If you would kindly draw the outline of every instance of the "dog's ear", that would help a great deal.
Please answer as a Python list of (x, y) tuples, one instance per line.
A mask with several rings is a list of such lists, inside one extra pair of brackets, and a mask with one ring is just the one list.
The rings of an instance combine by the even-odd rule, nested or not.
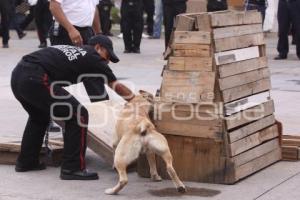
[(150, 102), (153, 102), (154, 100), (154, 96), (150, 93), (146, 91), (142, 90), (139, 90), (139, 93), (146, 99)]

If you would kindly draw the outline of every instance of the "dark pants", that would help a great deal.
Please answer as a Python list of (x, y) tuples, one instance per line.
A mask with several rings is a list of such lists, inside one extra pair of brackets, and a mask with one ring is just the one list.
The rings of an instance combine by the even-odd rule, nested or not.
[(278, 51), (281, 56), (287, 56), (287, 55), (289, 51), (289, 46), (288, 37), (292, 23), (294, 26), (294, 33), (296, 45), (296, 52), (298, 57), (300, 58), (300, 1), (298, 0), (288, 0), (290, 1), (283, 0), (279, 0), (278, 13), (278, 20), (279, 30), (278, 34), (279, 38), (277, 48)]
[[(83, 83), (88, 94), (90, 98), (91, 102), (95, 102), (105, 100), (109, 99), (108, 98), (108, 94), (107, 96), (106, 91), (103, 82), (100, 81), (102, 80), (96, 79), (88, 79), (83, 81)], [(57, 31), (57, 35), (55, 35), (56, 30), (55, 29), (53, 24), (50, 29), (50, 39), (51, 45), (74, 45), (69, 37), (68, 32), (61, 26), (60, 25)], [(93, 29), (90, 27), (82, 28), (78, 27), (74, 27), (80, 32), (82, 39), (83, 37), (83, 44), (87, 44), (88, 40), (94, 35)]]
[(262, 24), (264, 24), (264, 22), (266, 11), (266, 5), (251, 4), (247, 4), (246, 6), (246, 10), (256, 10), (261, 13), (262, 19)]
[(104, 35), (108, 35), (110, 33), (111, 27), (112, 26), (111, 23), (110, 14), (112, 6), (111, 4), (99, 4), (98, 7), (99, 12), (100, 16), (100, 20), (102, 32)]
[(49, 8), (49, 4), (48, 0), (38, 0), (38, 1), (35, 7), (35, 20), (37, 28), (38, 34), (39, 39), (41, 44), (47, 42), (46, 40), (48, 36), (49, 29), (51, 25), (52, 20), (52, 16), (50, 11)]
[(21, 22), (20, 27), (22, 30), (25, 30), (28, 25), (33, 21), (35, 14), (35, 6), (30, 6), (29, 14), (27, 15), (25, 19)]
[[(43, 140), (49, 121), (50, 117), (62, 117), (65, 122), (64, 145), (63, 159), (62, 168), (70, 170), (80, 170), (85, 169), (86, 136), (87, 132), (88, 116), (88, 112), (76, 99), (60, 86), (56, 85), (53, 88), (54, 94), (61, 98), (57, 98), (50, 93), (50, 89), (51, 81), (45, 71), (41, 67), (34, 64), (28, 63), (21, 61), (13, 71), (11, 81), (11, 87), (14, 94), (17, 99), (22, 105), (27, 112), (29, 116), (24, 132), (22, 140), (21, 151), (18, 158), (18, 162), (25, 167), (35, 166), (39, 161), (39, 154), (42, 146)], [(63, 103), (69, 105), (58, 105), (54, 106), (54, 103)], [(53, 106), (53, 112), (51, 112), (51, 108)], [(78, 122), (82, 122), (79, 126)], [(52, 114), (55, 116), (50, 116)]]
[(140, 46), (143, 29), (143, 11), (142, 0), (123, 0), (121, 6), (122, 30), (123, 34), (123, 38), (125, 46), (125, 49), (130, 51), (136, 49), (140, 49)]
[(144, 10), (147, 15), (147, 31), (148, 35), (152, 36), (153, 34), (154, 19), (154, 15), (155, 7), (154, 0), (143, 0), (143, 2)]
[(17, 19), (16, 7), (17, 5), (16, 6), (16, 2), (15, 0), (11, 0), (10, 17), (10, 24), (12, 29), (13, 27), (16, 31), (19, 37), (23, 34), (23, 30), (21, 29)]
[(174, 22), (177, 15), (186, 12), (186, 2), (176, 2), (178, 3), (168, 4), (164, 3), (163, 6), (164, 19), (165, 35), (165, 48), (167, 48), (169, 43), (172, 31), (174, 26)]
[(8, 44), (9, 36), (9, 26), (10, 20), (9, 22), (10, 16), (10, 10), (11, 6), (10, 4), (10, 0), (0, 0), (0, 7), (1, 21), (2, 39), (2, 43), (4, 44)]

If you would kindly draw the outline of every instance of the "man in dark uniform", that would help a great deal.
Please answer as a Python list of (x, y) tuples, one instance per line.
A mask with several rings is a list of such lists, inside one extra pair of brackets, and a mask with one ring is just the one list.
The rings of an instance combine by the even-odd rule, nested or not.
[(47, 0), (38, 0), (36, 5), (35, 8), (35, 22), (37, 27), (37, 31), (40, 43), (39, 48), (43, 48), (47, 47), (47, 39), (49, 30), (51, 26), (52, 20), (52, 15), (49, 9), (49, 1)]
[(93, 36), (89, 41), (89, 45), (78, 47), (66, 45), (61, 45), (49, 47), (24, 56), (12, 73), (11, 83), (12, 91), (17, 99), (28, 113), (29, 117), (22, 140), (21, 151), (18, 158), (15, 170), (21, 172), (45, 169), (45, 165), (39, 161), (39, 155), (46, 129), (48, 125), (50, 117), (58, 117), (65, 121), (64, 148), (63, 160), (60, 178), (66, 180), (93, 180), (98, 179), (97, 173), (87, 172), (85, 164), (86, 140), (88, 120), (88, 113), (85, 107), (75, 98), (62, 87), (62, 82), (66, 82), (69, 84), (75, 84), (82, 81), (81, 77), (87, 74), (85, 79), (89, 79), (88, 75), (98, 75), (102, 85), (107, 84), (128, 102), (135, 96), (127, 87), (117, 82), (117, 79), (108, 65), (109, 60), (113, 62), (119, 62), (118, 57), (114, 54), (111, 40), (103, 35)]
[(143, 0), (143, 4), (144, 10), (147, 15), (146, 21), (147, 23), (147, 34), (150, 36), (154, 35), (153, 34), (154, 18), (155, 5), (154, 0)]
[(111, 29), (112, 25), (110, 17), (111, 10), (113, 6), (113, 2), (112, 4), (111, 0), (100, 0), (98, 7), (100, 18), (101, 27), (102, 31), (102, 34), (109, 36), (113, 36), (112, 32), (111, 34)]
[(11, 1), (9, 0), (1, 0), (0, 3), (1, 25), (2, 36), (2, 40), (3, 48), (8, 48), (9, 46), (8, 42), (9, 40), (9, 19), (10, 15)]
[(278, 11), (278, 23), (279, 27), (278, 34), (279, 40), (278, 38), (277, 50), (279, 53), (279, 55), (273, 59), (277, 60), (286, 59), (289, 51), (289, 44), (288, 37), (292, 23), (294, 26), (294, 34), (296, 45), (296, 53), (299, 59), (300, 59), (300, 0), (279, 0)]
[(121, 16), (122, 20), (121, 27), (123, 33), (123, 37), (125, 48), (124, 53), (140, 53), (140, 45), (142, 36), (143, 28), (143, 4), (142, 0), (122, 0), (121, 9)]
[(174, 26), (174, 22), (177, 15), (186, 12), (186, 1), (188, 0), (163, 0), (163, 8), (164, 18), (165, 36), (165, 48), (167, 49), (170, 39), (172, 31)]

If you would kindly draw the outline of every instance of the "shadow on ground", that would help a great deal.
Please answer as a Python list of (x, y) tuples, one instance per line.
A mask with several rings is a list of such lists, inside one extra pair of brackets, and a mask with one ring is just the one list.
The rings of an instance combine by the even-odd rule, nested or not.
[(217, 195), (221, 193), (220, 191), (216, 190), (207, 189), (203, 188), (197, 188), (187, 187), (187, 192), (185, 193), (180, 193), (174, 188), (168, 188), (157, 190), (148, 190), (149, 193), (154, 196), (161, 197), (170, 197), (185, 196), (189, 196), (208, 197), (212, 197)]

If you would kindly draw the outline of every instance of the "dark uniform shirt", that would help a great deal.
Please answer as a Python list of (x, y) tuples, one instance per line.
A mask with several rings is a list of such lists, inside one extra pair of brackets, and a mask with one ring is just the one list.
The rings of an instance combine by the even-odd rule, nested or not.
[(95, 78), (106, 79), (105, 82), (112, 82), (116, 80), (115, 76), (105, 60), (97, 53), (93, 46), (88, 46), (78, 47), (66, 45), (56, 45), (32, 53), (23, 57), (23, 61), (39, 65), (46, 71), (51, 81), (68, 81), (72, 83), (72, 84), (80, 82), (85, 79), (79, 79), (83, 74), (85, 78)]

